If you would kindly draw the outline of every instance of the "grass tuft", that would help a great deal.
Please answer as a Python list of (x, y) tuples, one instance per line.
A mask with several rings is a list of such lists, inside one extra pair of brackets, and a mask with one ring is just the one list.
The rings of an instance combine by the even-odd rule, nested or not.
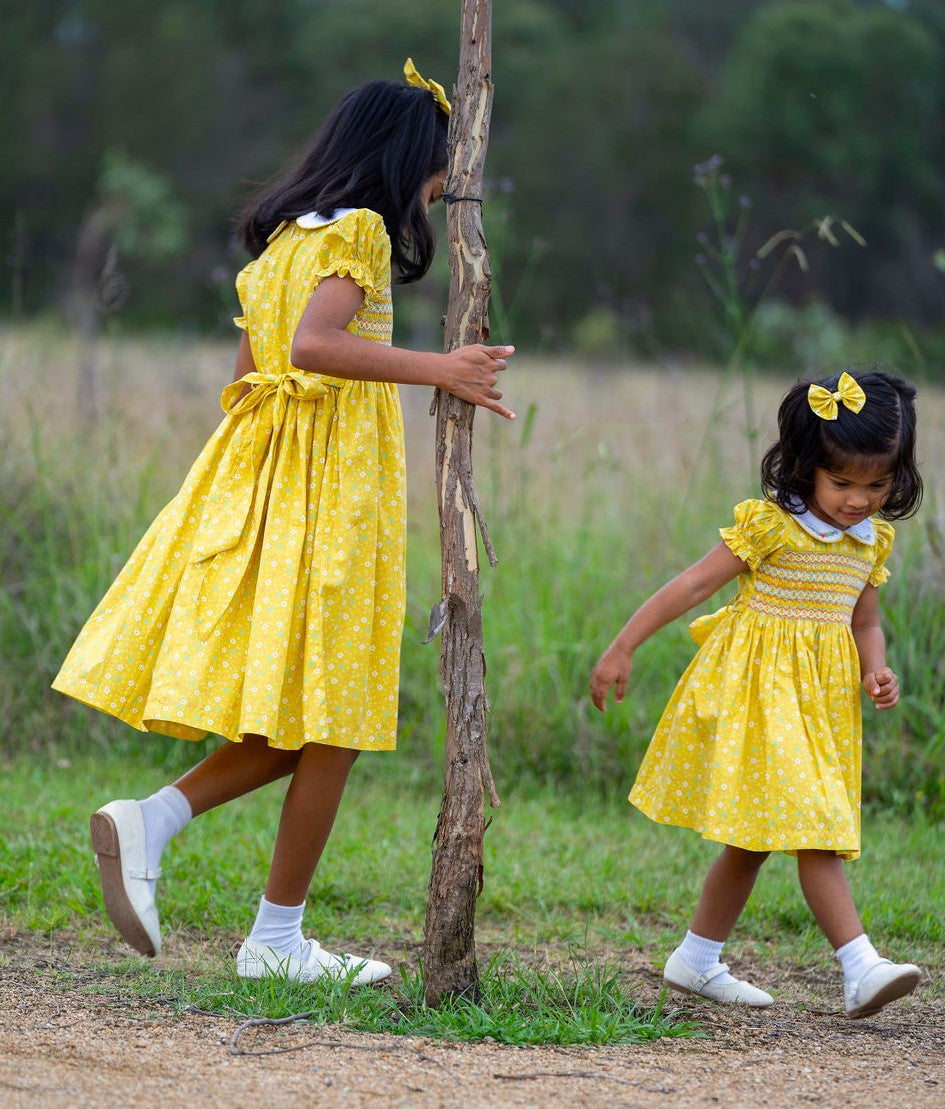
[(635, 1001), (623, 971), (612, 963), (574, 960), (563, 971), (526, 966), (516, 955), (503, 953), (495, 955), (480, 973), (481, 995), (477, 1001), (454, 997), (435, 1009), (425, 1005), (422, 972), (401, 968), (400, 976), (371, 988), (355, 987), (344, 981), (320, 981), (300, 986), (277, 979), (249, 981), (210, 975), (189, 984), (181, 978), (178, 1009), (195, 1009), (229, 1018), (281, 1020), (300, 1014), (309, 1014), (304, 1023), (362, 1032), (526, 1046), (542, 1044), (573, 1045), (645, 1043), (666, 1036), (698, 1035), (696, 1026), (666, 1009), (662, 995), (654, 1008), (645, 1008)]

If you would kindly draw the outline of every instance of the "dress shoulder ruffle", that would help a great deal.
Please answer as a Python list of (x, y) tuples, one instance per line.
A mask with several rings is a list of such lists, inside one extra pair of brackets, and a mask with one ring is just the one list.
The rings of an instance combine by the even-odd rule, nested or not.
[(307, 269), (314, 288), (322, 278), (329, 276), (350, 276), (368, 295), (379, 296), (384, 292), (390, 281), (390, 241), (382, 217), (372, 210), (361, 208), (353, 210), (334, 222), (309, 233), (310, 249), (312, 255)]
[(889, 522), (874, 519), (875, 538), (876, 550), (874, 566), (868, 580), (869, 585), (879, 586), (885, 583), (891, 575), (885, 564), (892, 550), (895, 534), (895, 529)]
[(739, 558), (746, 562), (752, 570), (757, 569), (761, 562), (784, 543), (786, 513), (776, 504), (768, 500), (751, 499), (739, 503), (733, 510), (735, 524), (720, 529), (719, 533), (726, 546)]
[[(239, 271), (235, 279), (236, 292), (241, 306), (245, 310), (248, 297), (248, 288), (251, 275), (259, 260), (259, 257), (253, 259)], [(248, 325), (244, 314), (233, 318), (233, 323), (242, 330), (248, 330)]]

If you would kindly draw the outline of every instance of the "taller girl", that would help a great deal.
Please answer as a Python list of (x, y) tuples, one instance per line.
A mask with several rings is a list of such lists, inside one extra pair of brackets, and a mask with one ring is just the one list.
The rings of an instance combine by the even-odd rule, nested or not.
[(236, 278), (243, 311), (234, 382), (222, 392), (223, 419), (171, 503), (161, 512), (78, 637), (53, 687), (141, 729), (196, 741), (211, 732), (229, 740), (182, 777), (145, 800), (112, 801), (90, 817), (106, 909), (123, 938), (144, 955), (156, 955), (162, 942), (154, 892), (162, 849), (190, 818), (277, 779), (290, 776), (267, 885), (253, 927), (236, 958), (239, 975), (309, 981), (326, 974), (371, 982), (390, 973), (383, 962), (329, 953), (302, 935), (303, 904), (358, 752), (391, 750), (396, 742), (400, 642), (405, 602), (405, 491), (403, 425), (396, 383), (436, 386), (511, 419), (495, 383), (513, 347), (468, 346), (443, 355), (392, 348), (391, 268), (404, 283), (419, 279), (431, 264), (435, 241), (426, 210), (445, 188), (449, 104), (440, 85), (425, 81), (407, 61), (407, 86), (377, 80), (356, 88), (336, 106), (300, 165), (262, 193), (243, 219), (242, 235), (254, 258)]
[(744, 501), (734, 509), (734, 525), (721, 529), (721, 543), (641, 605), (600, 659), (590, 679), (593, 702), (603, 711), (611, 686), (622, 701), (636, 648), (659, 628), (705, 600), (737, 575), (739, 592), (724, 609), (691, 625), (700, 649), (679, 682), (654, 735), (630, 795), (631, 802), (656, 821), (690, 828), (726, 846), (707, 874), (689, 933), (664, 967), (668, 985), (721, 1001), (767, 1006), (772, 996), (730, 975), (720, 959), (722, 947), (746, 903), (760, 869), (771, 849), (796, 853), (802, 893), (840, 960), (844, 975), (845, 1007), (851, 1017), (865, 1017), (915, 988), (921, 974), (916, 966), (883, 960), (866, 937), (840, 860), (857, 858), (860, 849), (861, 687), (878, 709), (891, 709), (898, 702), (898, 680), (886, 662), (878, 599), (895, 533), (888, 521), (912, 515), (921, 500), (922, 486), (915, 462), (915, 389), (881, 370), (795, 385), (781, 402), (777, 441), (763, 458), (761, 476), (766, 499)]

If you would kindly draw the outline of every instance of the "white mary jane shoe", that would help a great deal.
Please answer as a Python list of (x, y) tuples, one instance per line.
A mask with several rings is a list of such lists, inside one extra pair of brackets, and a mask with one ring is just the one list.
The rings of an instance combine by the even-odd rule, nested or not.
[(237, 955), (237, 973), (241, 978), (256, 979), (271, 977), (295, 983), (309, 983), (326, 977), (338, 981), (349, 981), (353, 985), (369, 984), (387, 978), (391, 973), (391, 967), (380, 961), (348, 954), (336, 955), (325, 950), (314, 940), (305, 941), (302, 958), (287, 955), (250, 939), (245, 939)]
[(774, 1003), (772, 996), (744, 981), (738, 979), (724, 984), (714, 982), (718, 977), (728, 972), (728, 965), (720, 962), (702, 974), (687, 964), (677, 950), (668, 959), (663, 972), (664, 981), (671, 987), (682, 992), (692, 993), (721, 1003), (742, 1004), (754, 1007), (767, 1007)]
[(921, 977), (920, 967), (912, 964), (896, 964), (887, 959), (883, 959), (865, 971), (856, 983), (844, 983), (845, 1010), (850, 1018), (857, 1019), (873, 1015), (889, 1003), (910, 993), (916, 988)]
[(160, 923), (150, 882), (156, 880), (161, 871), (147, 869), (144, 822), (138, 802), (134, 800), (116, 800), (105, 805), (90, 817), (90, 829), (93, 848), (96, 854), (106, 911), (110, 920), (125, 941), (141, 954), (152, 957), (159, 953), (161, 946)]

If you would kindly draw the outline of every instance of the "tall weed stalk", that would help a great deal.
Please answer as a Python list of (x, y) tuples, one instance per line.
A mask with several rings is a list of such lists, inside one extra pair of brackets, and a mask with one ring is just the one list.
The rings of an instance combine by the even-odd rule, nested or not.
[[(723, 170), (724, 160), (717, 154), (694, 167), (694, 184), (704, 193), (712, 226), (698, 235), (699, 249), (695, 261), (717, 306), (719, 327), (716, 344), (727, 360), (705, 428), (702, 445), (706, 446), (708, 434), (720, 419), (728, 387), (733, 379), (740, 379), (748, 471), (755, 482), (759, 459), (758, 443), (760, 432), (756, 415), (754, 380), (757, 369), (753, 351), (754, 330), (759, 310), (777, 289), (789, 265), (796, 265), (803, 274), (809, 271), (807, 240), (812, 239), (838, 249), (842, 243), (837, 231), (862, 248), (867, 242), (847, 221), (829, 214), (813, 220), (798, 229), (780, 229), (755, 252), (749, 252), (748, 239), (751, 199), (746, 194), (734, 195), (732, 178)], [(699, 467), (694, 465), (691, 482), (699, 476)]]

